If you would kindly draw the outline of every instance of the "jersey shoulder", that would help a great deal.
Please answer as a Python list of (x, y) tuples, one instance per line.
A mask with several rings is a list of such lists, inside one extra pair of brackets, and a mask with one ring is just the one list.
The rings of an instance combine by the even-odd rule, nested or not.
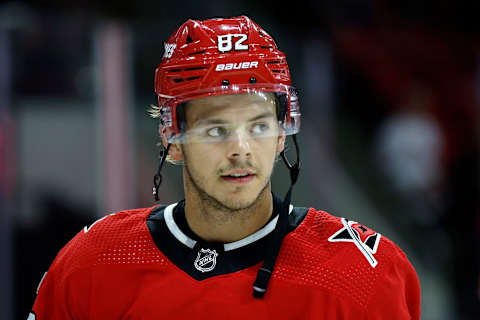
[(131, 259), (136, 259), (141, 256), (134, 254), (149, 242), (149, 234), (146, 224), (146, 220), (153, 208), (145, 208), (126, 210), (106, 215), (95, 221), (90, 225), (85, 227), (61, 249), (54, 261), (51, 268), (61, 268), (63, 274), (67, 275), (81, 269), (94, 266), (100, 264), (122, 262), (116, 260), (124, 260), (130, 262)]
[(321, 254), (333, 255), (333, 256), (341, 254), (344, 250), (351, 251), (355, 251), (359, 254), (349, 256), (353, 264), (361, 260), (374, 268), (379, 264), (380, 260), (384, 261), (393, 260), (403, 260), (407, 259), (405, 254), (393, 241), (366, 225), (346, 218), (336, 216), (324, 211), (310, 208), (304, 220), (296, 230), (294, 237), (302, 240), (319, 249), (312, 251)]
[(365, 310), (372, 310), (378, 307), (373, 301), (397, 304), (407, 310), (412, 303), (406, 300), (408, 295), (416, 306), (419, 299), (419, 285), (416, 273), (403, 251), (391, 240), (371, 228), (360, 223), (332, 215), (327, 212), (310, 208), (302, 223), (291, 233), (287, 237), (279, 258), (284, 264), (276, 276), (285, 280), (315, 287), (347, 300)]
[[(104, 216), (83, 229), (62, 248), (38, 285), (37, 294), (31, 315), (35, 313), (39, 318), (58, 319), (76, 318), (81, 319), (87, 319), (90, 315), (92, 289), (97, 278), (123, 268), (127, 264), (143, 265), (144, 263), (161, 261), (160, 253), (156, 249), (151, 238), (146, 225), (146, 220), (153, 208), (127, 210)], [(109, 284), (108, 279), (102, 285)]]

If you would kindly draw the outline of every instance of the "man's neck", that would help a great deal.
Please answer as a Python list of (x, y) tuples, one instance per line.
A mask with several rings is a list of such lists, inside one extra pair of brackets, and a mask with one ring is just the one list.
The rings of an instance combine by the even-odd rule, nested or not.
[(209, 201), (202, 199), (196, 190), (185, 190), (185, 214), (187, 222), (191, 230), (198, 236), (206, 241), (226, 243), (233, 242), (242, 239), (255, 232), (265, 225), (271, 217), (273, 209), (273, 200), (271, 192), (270, 184), (261, 192), (253, 205), (245, 209), (237, 210), (230, 210), (220, 207)]

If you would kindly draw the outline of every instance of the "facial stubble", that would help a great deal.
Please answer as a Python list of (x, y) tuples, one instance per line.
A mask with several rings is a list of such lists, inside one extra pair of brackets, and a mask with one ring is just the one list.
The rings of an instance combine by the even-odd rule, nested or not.
[[(184, 159), (183, 163), (184, 165), (185, 178), (190, 182), (198, 196), (203, 203), (202, 207), (207, 208), (209, 207), (215, 210), (226, 213), (226, 217), (233, 217), (232, 213), (233, 214), (248, 211), (257, 205), (266, 192), (270, 192), (270, 178), (273, 173), (275, 160), (273, 162), (272, 167), (272, 171), (267, 179), (265, 179), (265, 183), (264, 185), (254, 200), (250, 203), (246, 205), (240, 207), (236, 206), (230, 206), (224, 203), (218, 199), (214, 196), (208, 193), (204, 190), (196, 180), (193, 175), (188, 164), (189, 160), (184, 148), (182, 146), (182, 151)], [(246, 167), (251, 168), (255, 168), (247, 160)], [(233, 166), (223, 170), (224, 171), (232, 170), (237, 167)], [(245, 169), (245, 166), (241, 167)], [(259, 172), (257, 169), (255, 172)]]

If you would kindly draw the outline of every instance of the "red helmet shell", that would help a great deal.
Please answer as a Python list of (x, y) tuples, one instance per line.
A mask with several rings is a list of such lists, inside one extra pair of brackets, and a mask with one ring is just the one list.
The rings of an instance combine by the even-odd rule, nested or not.
[(247, 84), (255, 81), (256, 83), (279, 84), (291, 85), (290, 75), (284, 52), (279, 51), (272, 37), (246, 16), (226, 19), (213, 19), (202, 21), (188, 20), (175, 32), (171, 36), (165, 44), (165, 52), (161, 63), (156, 70), (155, 81), (155, 90), (158, 95), (175, 96), (189, 92), (221, 86), (225, 84)]

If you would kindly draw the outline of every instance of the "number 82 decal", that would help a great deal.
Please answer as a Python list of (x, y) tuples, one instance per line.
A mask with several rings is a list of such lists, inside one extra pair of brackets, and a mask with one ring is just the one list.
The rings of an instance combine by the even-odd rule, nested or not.
[(217, 36), (217, 40), (218, 50), (221, 52), (228, 52), (232, 50), (233, 49), (236, 51), (241, 51), (248, 50), (248, 44), (243, 44), (244, 41), (249, 37), (245, 34), (224, 34), (226, 35), (221, 35)]

